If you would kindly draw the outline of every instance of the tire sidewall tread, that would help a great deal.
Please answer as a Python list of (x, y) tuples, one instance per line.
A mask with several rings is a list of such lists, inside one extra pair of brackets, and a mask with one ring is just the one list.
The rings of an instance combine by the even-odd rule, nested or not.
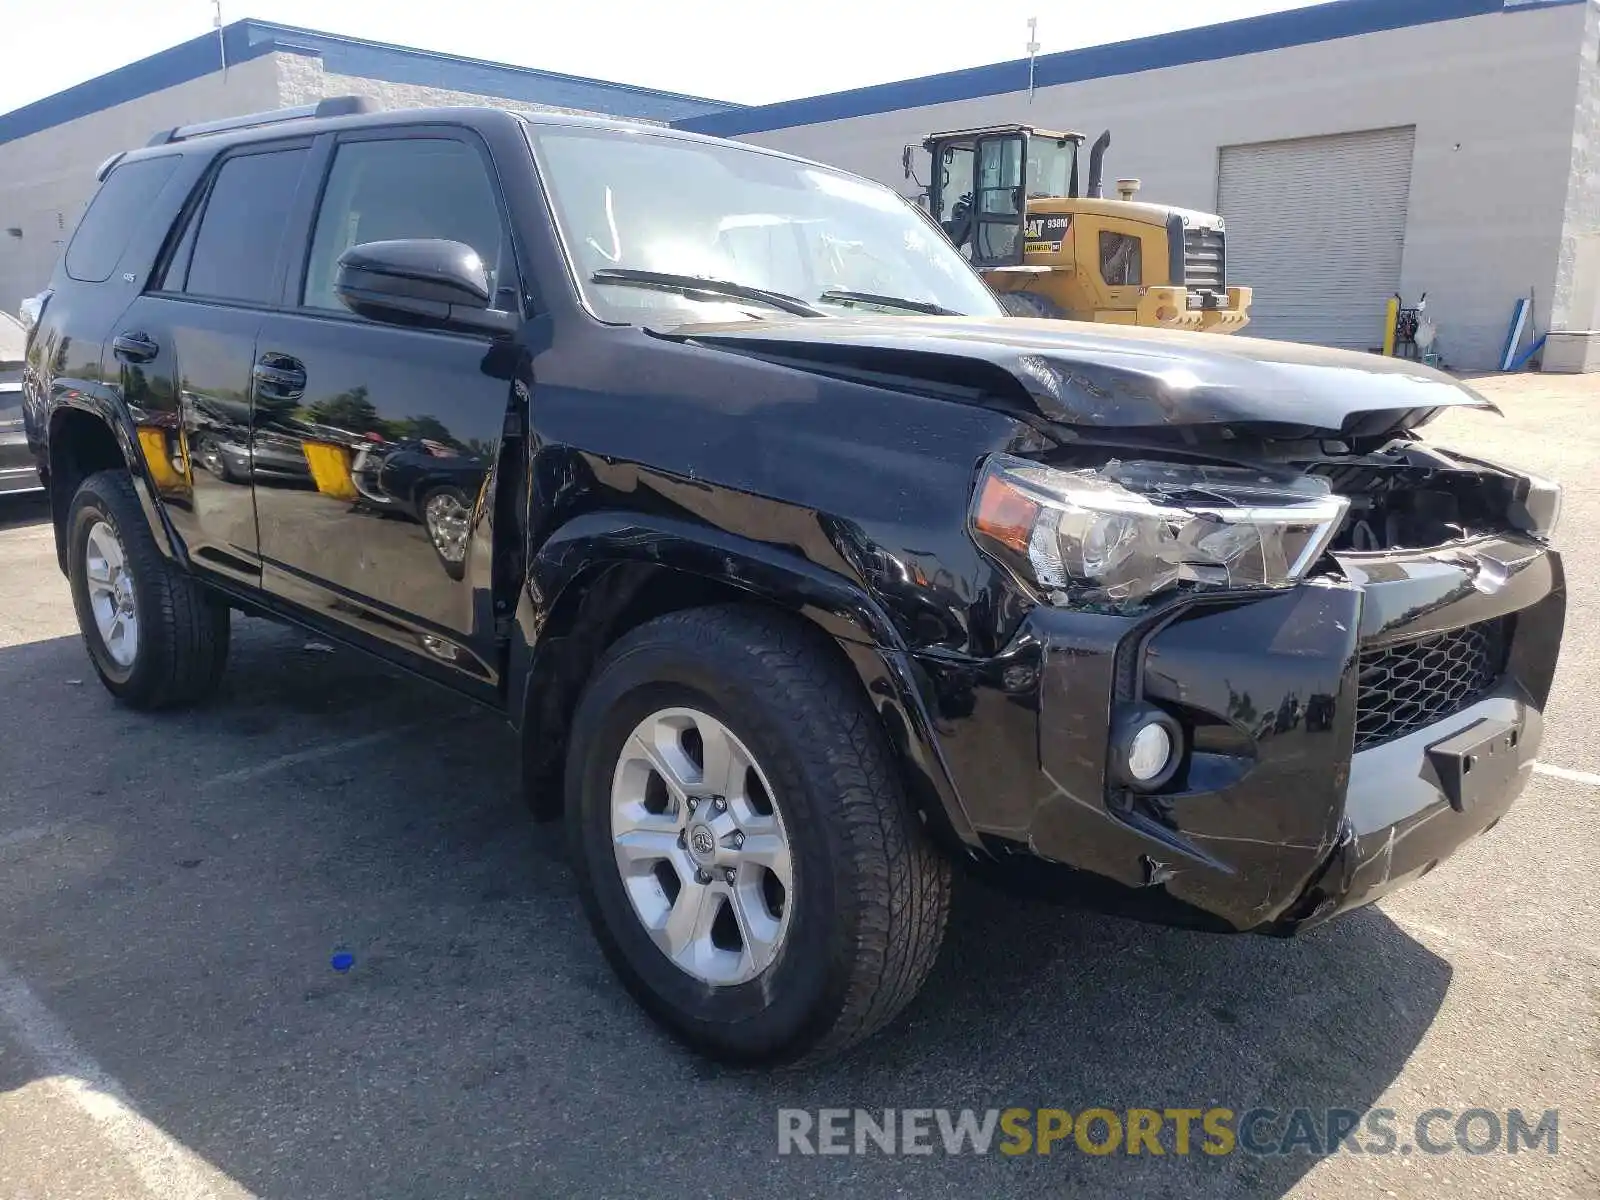
[[(66, 537), (69, 584), (82, 635), (93, 666), (107, 689), (119, 700), (135, 708), (157, 709), (194, 703), (214, 690), (221, 678), (230, 639), (230, 609), (161, 553), (150, 531), (131, 478), (126, 471), (108, 470), (89, 475), (80, 485), (68, 510)], [(132, 666), (124, 667), (112, 660), (100, 636), (88, 596), (85, 551), (89, 530), (101, 519), (110, 526), (121, 544), (139, 616), (139, 645)]]
[[(605, 655), (579, 705), (569, 746), (567, 815), (572, 859), (586, 910), (605, 951), (624, 983), (651, 1014), (703, 1053), (734, 1062), (783, 1062), (830, 1054), (870, 1034), (899, 1012), (932, 968), (948, 907), (949, 869), (905, 800), (883, 729), (836, 650), (798, 620), (742, 605), (673, 613), (633, 630)], [(777, 960), (760, 978), (734, 987), (712, 989), (667, 961), (634, 915), (616, 873), (610, 840), (610, 790), (620, 745), (643, 716), (673, 703), (699, 708), (727, 724), (760, 762), (782, 813), (796, 867), (788, 936)]]

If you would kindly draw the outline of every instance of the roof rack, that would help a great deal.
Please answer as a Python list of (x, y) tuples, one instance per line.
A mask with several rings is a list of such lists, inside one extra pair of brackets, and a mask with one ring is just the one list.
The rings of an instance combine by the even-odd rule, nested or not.
[(382, 111), (382, 106), (368, 97), (348, 95), (326, 98), (314, 104), (279, 109), (181, 126), (157, 132), (146, 145), (157, 146), (219, 133), (268, 126), (295, 120), (357, 115)]

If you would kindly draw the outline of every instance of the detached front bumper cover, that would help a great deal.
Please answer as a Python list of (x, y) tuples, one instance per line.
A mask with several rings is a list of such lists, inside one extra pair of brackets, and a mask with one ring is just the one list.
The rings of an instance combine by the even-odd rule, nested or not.
[[(1000, 877), (1049, 877), (1055, 889), (1092, 904), (1157, 921), (1231, 931), (1292, 933), (1358, 906), (1425, 872), (1503, 817), (1531, 773), (1562, 630), (1566, 594), (1559, 558), (1536, 539), (1507, 535), (1477, 542), (1469, 552), (1339, 555), (1345, 576), (1254, 596), (1195, 597), (1153, 619), (1040, 606), (1031, 612), (1007, 653), (981, 664), (957, 665), (930, 655), (915, 659), (935, 697), (941, 748), (968, 819), (1001, 864)], [(1356, 730), (1362, 706), (1383, 702), (1359, 686), (1363, 659), (1487, 621), (1506, 629), (1488, 686), (1431, 709), (1420, 729), (1398, 720), (1357, 753)], [(1187, 746), (1181, 770), (1161, 789), (1147, 794), (1117, 785), (1109, 754), (1108, 717), (1128, 704), (1159, 705), (1183, 726)]]

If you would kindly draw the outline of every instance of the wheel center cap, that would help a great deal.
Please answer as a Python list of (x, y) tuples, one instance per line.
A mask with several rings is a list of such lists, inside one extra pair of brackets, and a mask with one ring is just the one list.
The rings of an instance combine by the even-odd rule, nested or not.
[(709, 862), (714, 857), (716, 846), (716, 837), (708, 825), (697, 823), (690, 826), (687, 839), (688, 848), (695, 861), (702, 863)]

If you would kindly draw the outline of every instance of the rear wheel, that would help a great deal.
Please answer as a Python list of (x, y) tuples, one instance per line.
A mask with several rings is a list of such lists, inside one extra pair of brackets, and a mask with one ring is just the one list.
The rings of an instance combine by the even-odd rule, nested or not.
[(998, 294), (998, 299), (1008, 315), (1015, 317), (1059, 319), (1066, 319), (1066, 314), (1055, 302), (1044, 296), (1029, 292), (1007, 292)]
[(207, 438), (200, 445), (195, 457), (207, 470), (223, 481), (232, 483), (247, 482), (230, 464), (226, 454), (215, 440)]
[(193, 703), (213, 691), (225, 666), (230, 634), (230, 609), (162, 555), (151, 534), (129, 475), (112, 469), (92, 475), (81, 483), (69, 509), (67, 535), (69, 582), (81, 633), (95, 669), (108, 691), (134, 708), (159, 708)]
[(781, 1062), (836, 1052), (881, 1028), (916, 994), (936, 958), (948, 909), (951, 873), (902, 793), (886, 738), (854, 678), (813, 630), (783, 617), (737, 606), (675, 613), (639, 627), (610, 649), (580, 703), (569, 748), (567, 813), (575, 870), (589, 917), (614, 969), (644, 1007), (678, 1037), (713, 1057), (738, 1062)]

